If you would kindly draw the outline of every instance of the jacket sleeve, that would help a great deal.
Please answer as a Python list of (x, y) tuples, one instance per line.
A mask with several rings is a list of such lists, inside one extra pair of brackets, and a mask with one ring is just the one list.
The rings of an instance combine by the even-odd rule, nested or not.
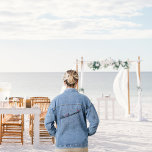
[(56, 118), (56, 116), (55, 111), (56, 111), (54, 107), (54, 102), (52, 101), (48, 109), (45, 119), (45, 127), (51, 136), (55, 136), (56, 132), (56, 129), (54, 125)]
[(97, 128), (99, 124), (99, 119), (96, 111), (94, 106), (90, 101), (90, 105), (86, 110), (86, 117), (90, 124), (88, 130), (88, 136), (90, 136), (96, 133)]

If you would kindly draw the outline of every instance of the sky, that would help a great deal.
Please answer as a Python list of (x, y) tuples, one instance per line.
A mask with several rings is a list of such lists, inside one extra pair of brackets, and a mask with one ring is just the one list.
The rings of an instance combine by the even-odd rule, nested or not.
[[(141, 66), (142, 71), (152, 71), (152, 0), (63, 0), (0, 0), (0, 72), (53, 72), (64, 71), (68, 69), (75, 69), (75, 61), (83, 56), (85, 60), (103, 60), (110, 57), (115, 59), (128, 60), (137, 60), (138, 56), (140, 56), (142, 61)], [(91, 71), (86, 65), (85, 70)]]

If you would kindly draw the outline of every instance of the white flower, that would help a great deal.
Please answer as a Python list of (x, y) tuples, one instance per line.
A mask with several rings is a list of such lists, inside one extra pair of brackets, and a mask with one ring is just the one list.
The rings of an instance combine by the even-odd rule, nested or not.
[(115, 62), (114, 61), (111, 57), (109, 60), (109, 65), (111, 65)]
[(99, 66), (100, 66), (100, 62), (99, 64), (98, 62), (94, 65)]

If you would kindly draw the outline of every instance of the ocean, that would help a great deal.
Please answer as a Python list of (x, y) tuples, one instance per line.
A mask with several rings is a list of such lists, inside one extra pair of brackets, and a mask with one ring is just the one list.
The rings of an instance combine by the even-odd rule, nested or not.
[[(32, 97), (35, 96), (47, 96), (51, 98), (52, 98), (59, 94), (63, 85), (63, 80), (62, 80), (64, 72), (45, 72), (47, 73), (39, 72), (31, 73), (25, 72), (27, 73), (0, 73), (0, 82), (8, 82), (10, 83), (12, 87), (11, 89), (10, 96)], [(85, 94), (90, 97), (99, 97), (103, 94), (104, 95), (109, 95), (114, 96), (113, 91), (113, 82), (115, 77), (117, 73), (115, 72), (85, 72), (84, 75), (84, 80), (83, 85), (85, 90)], [(144, 99), (144, 102), (152, 102), (152, 81), (151, 83), (152, 77), (152, 72), (141, 72), (142, 95)], [(137, 90), (136, 75), (133, 71), (130, 74), (130, 93), (132, 97), (137, 95)]]

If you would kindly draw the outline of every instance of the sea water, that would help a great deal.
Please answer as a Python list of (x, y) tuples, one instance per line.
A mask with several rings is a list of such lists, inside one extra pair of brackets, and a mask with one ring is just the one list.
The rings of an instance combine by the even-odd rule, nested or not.
[[(51, 98), (52, 98), (59, 94), (63, 85), (63, 72), (47, 72), (45, 73), (41, 72), (31, 73), (25, 72), (27, 73), (0, 73), (0, 82), (9, 82), (11, 85), (10, 97), (11, 96), (29, 97), (36, 96), (47, 96)], [(115, 72), (85, 72), (84, 75), (83, 87), (86, 95), (90, 97), (99, 97), (103, 95), (109, 95), (114, 96), (113, 91), (113, 84), (115, 77), (118, 74)], [(141, 72), (142, 95), (144, 99), (144, 102), (152, 102), (152, 81), (151, 83), (152, 77), (152, 72)], [(136, 97), (137, 95), (137, 86), (136, 73), (131, 71), (130, 76), (130, 91), (131, 97)]]

